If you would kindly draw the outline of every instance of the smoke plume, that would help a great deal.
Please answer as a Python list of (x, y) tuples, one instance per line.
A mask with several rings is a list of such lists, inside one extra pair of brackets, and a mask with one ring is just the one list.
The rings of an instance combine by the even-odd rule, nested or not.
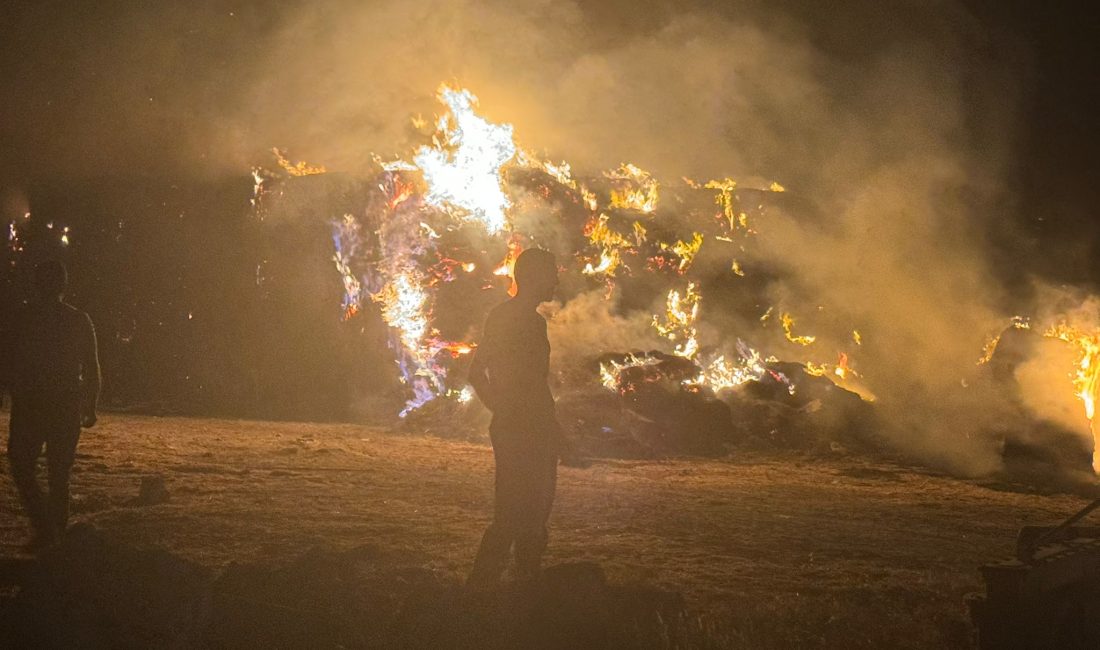
[[(989, 261), (986, 236), (1012, 198), (1007, 188), (1026, 59), (994, 56), (983, 27), (956, 3), (848, 3), (825, 20), (823, 3), (775, 3), (569, 2), (544, 0), (243, 3), (233, 11), (213, 2), (112, 13), (69, 47), (74, 69), (112, 70), (110, 77), (77, 78), (68, 98), (50, 98), (46, 82), (21, 81), (26, 98), (67, 115), (68, 128), (59, 145), (81, 153), (64, 159), (67, 173), (89, 174), (109, 163), (238, 175), (273, 145), (341, 172), (370, 173), (373, 153), (407, 152), (411, 114), (435, 112), (434, 92), (441, 81), (454, 81), (476, 92), (488, 120), (513, 123), (520, 144), (593, 175), (627, 160), (669, 181), (731, 177), (747, 188), (780, 181), (798, 201), (765, 211), (740, 258), (778, 273), (767, 303), (751, 314), (734, 314), (721, 298), (703, 298), (704, 344), (723, 347), (750, 332), (768, 306), (790, 313), (826, 354), (845, 349), (876, 395), (892, 436), (902, 448), (961, 472), (986, 472), (997, 464), (993, 443), (981, 434), (999, 414), (1000, 399), (976, 380), (976, 361), (985, 338), (1003, 323), (1001, 284)], [(652, 344), (647, 312), (622, 313), (587, 292), (563, 307), (552, 326), (555, 348), (565, 357)], [(769, 354), (793, 351), (772, 323)], [(708, 272), (737, 289), (726, 259)], [(33, 13), (19, 24), (21, 37), (39, 26)], [(90, 99), (85, 107), (56, 108), (52, 103)], [(24, 138), (32, 138), (41, 123), (31, 118)]]

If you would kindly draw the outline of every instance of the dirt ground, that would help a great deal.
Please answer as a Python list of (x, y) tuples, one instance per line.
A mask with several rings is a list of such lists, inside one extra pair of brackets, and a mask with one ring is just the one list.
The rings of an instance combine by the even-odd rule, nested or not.
[[(734, 647), (966, 647), (972, 643), (963, 595), (981, 589), (977, 566), (1011, 554), (1019, 526), (1057, 522), (1080, 507), (1085, 499), (1069, 495), (1041, 495), (988, 482), (962, 480), (868, 459), (753, 452), (719, 460), (683, 459), (660, 461), (594, 460), (587, 469), (561, 468), (548, 563), (585, 559), (600, 563), (613, 580), (638, 581), (682, 592), (692, 610), (717, 622)], [(313, 547), (344, 549), (367, 543), (414, 552), (428, 568), (465, 574), (491, 509), (492, 455), (487, 445), (404, 435), (366, 426), (216, 420), (105, 414), (97, 427), (83, 436), (73, 478), (74, 516), (131, 543), (160, 547), (215, 569), (234, 561), (291, 560)], [(9, 479), (0, 486), (0, 555), (15, 556), (28, 535)], [(134, 505), (142, 477), (163, 475), (172, 498), (156, 507)], [(0, 429), (7, 431), (6, 414), (0, 414)]]

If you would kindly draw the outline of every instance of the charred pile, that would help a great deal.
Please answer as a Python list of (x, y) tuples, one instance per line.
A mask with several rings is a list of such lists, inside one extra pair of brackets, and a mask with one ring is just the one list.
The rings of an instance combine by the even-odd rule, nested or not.
[(1093, 439), (1079, 424), (1078, 407), (1067, 399), (1053, 406), (1045, 402), (1037, 403), (1037, 395), (1053, 394), (1062, 398), (1070, 397), (1061, 363), (1051, 364), (1051, 359), (1063, 361), (1069, 347), (1065, 341), (1039, 332), (1022, 322), (1014, 322), (999, 335), (986, 361), (988, 377), (1007, 405), (1005, 416), (995, 434), (1001, 442), (1006, 469), (1009, 474), (1029, 477), (1036, 480), (1068, 474), (1093, 475)]
[(763, 360), (752, 377), (720, 391), (696, 383), (703, 369), (692, 360), (658, 351), (628, 353), (603, 354), (596, 361), (604, 376), (604, 386), (614, 390), (600, 393), (573, 391), (558, 401), (562, 420), (578, 438), (583, 451), (592, 454), (655, 456), (672, 454), (723, 455), (737, 448), (832, 449), (874, 446), (871, 404), (827, 378), (808, 374), (803, 364)]

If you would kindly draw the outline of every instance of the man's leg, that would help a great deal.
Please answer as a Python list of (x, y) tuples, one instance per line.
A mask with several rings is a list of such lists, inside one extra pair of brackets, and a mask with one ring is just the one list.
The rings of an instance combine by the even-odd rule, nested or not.
[(49, 493), (48, 498), (48, 513), (49, 523), (56, 535), (63, 535), (67, 528), (70, 496), (69, 482), (80, 433), (79, 410), (75, 409), (76, 416), (72, 422), (67, 421), (59, 423), (49, 434), (46, 445)]
[(541, 572), (541, 563), (548, 541), (547, 523), (551, 512), (556, 488), (557, 455), (551, 447), (546, 446), (532, 450), (530, 469), (527, 475), (526, 503), (523, 509), (525, 516), (516, 540), (516, 558), (517, 572), (523, 579), (535, 579)]
[(13, 400), (8, 446), (8, 457), (11, 474), (26, 513), (38, 538), (45, 538), (49, 536), (49, 520), (46, 502), (36, 479), (36, 465), (44, 443), (44, 439), (38, 422), (28, 416), (25, 404), (20, 404), (18, 400)]
[(497, 584), (507, 565), (511, 548), (522, 520), (524, 503), (522, 490), (524, 482), (522, 459), (511, 436), (492, 435), (495, 465), (494, 508), (493, 520), (483, 535), (468, 582), (472, 585), (487, 587)]

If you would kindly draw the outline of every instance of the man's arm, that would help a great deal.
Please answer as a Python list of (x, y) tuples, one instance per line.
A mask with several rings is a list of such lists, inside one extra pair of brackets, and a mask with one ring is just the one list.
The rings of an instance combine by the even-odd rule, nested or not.
[(82, 425), (86, 428), (94, 425), (96, 421), (96, 411), (102, 383), (100, 366), (99, 362), (97, 341), (93, 323), (89, 317), (85, 315), (86, 322), (81, 347), (81, 368), (83, 384)]
[(488, 373), (488, 367), (484, 360), (485, 354), (482, 346), (475, 351), (474, 356), (469, 372), (468, 380), (481, 402), (491, 411), (495, 411), (496, 406), (494, 398), (495, 394)]
[(499, 336), (492, 312), (484, 324), (482, 339), (474, 353), (468, 376), (468, 380), (481, 402), (491, 411), (495, 411), (498, 405), (496, 399), (496, 392), (489, 374), (489, 360), (497, 351)]

